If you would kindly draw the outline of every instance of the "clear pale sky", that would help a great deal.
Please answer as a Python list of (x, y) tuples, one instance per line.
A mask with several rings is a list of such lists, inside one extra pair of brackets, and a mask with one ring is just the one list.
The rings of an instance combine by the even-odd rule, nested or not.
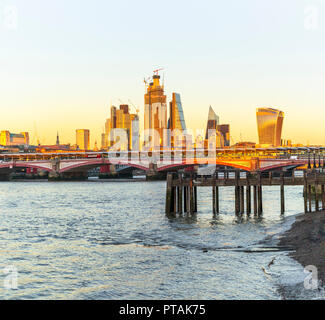
[[(158, 67), (165, 67), (165, 87), (169, 102), (173, 91), (181, 94), (187, 126), (194, 129), (205, 129), (209, 106), (214, 108), (222, 123), (230, 123), (232, 140), (257, 141), (256, 117), (255, 112), (257, 107), (275, 107), (285, 112), (283, 137), (301, 143), (325, 144), (325, 2), (321, 0), (229, 0), (195, 1), (93, 0), (0, 0), (0, 130), (9, 130), (13, 132), (30, 131), (32, 142), (36, 142), (35, 130), (43, 144), (54, 144), (58, 130), (62, 143), (75, 143), (75, 128), (86, 128), (91, 130), (91, 145), (96, 139), (100, 145), (100, 136), (109, 113), (109, 103), (118, 104), (120, 99), (127, 103), (130, 98), (141, 110), (140, 119), (143, 124), (143, 101), (144, 87), (143, 78), (152, 75), (152, 70)], [(8, 25), (8, 9), (14, 8), (17, 15), (17, 25)], [(312, 11), (312, 26), (308, 24), (311, 6), (317, 11)]]

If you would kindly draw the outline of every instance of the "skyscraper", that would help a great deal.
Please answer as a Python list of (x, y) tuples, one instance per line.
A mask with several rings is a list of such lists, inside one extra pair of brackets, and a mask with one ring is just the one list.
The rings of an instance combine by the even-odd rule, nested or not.
[(178, 93), (173, 93), (172, 96), (172, 100), (170, 103), (170, 117), (168, 121), (168, 129), (171, 129), (167, 132), (171, 134), (170, 139), (169, 139), (171, 147), (173, 147), (176, 145), (175, 143), (177, 139), (177, 135), (182, 135), (184, 130), (186, 130), (186, 126), (183, 109), (180, 96)]
[(87, 129), (77, 129), (76, 132), (76, 143), (77, 147), (81, 150), (89, 150), (90, 148), (90, 131)]
[(214, 111), (210, 105), (209, 111), (206, 130), (206, 135), (205, 139), (209, 139), (209, 134), (212, 133), (217, 130), (217, 126), (219, 125), (219, 118)]
[(281, 146), (281, 136), (284, 116), (283, 112), (279, 110), (271, 108), (258, 108), (256, 113), (257, 115), (257, 123), (259, 139), (259, 145), (264, 145)]
[(225, 147), (231, 146), (230, 145), (230, 125), (228, 124), (220, 124), (222, 125), (217, 125), (217, 132), (218, 130), (221, 134), (223, 138), (223, 143)]
[[(139, 137), (139, 131), (138, 116), (135, 114), (129, 114), (129, 105), (120, 105), (119, 110), (115, 106), (111, 106), (110, 115), (111, 113), (111, 118), (106, 120), (105, 125), (105, 133), (102, 134), (102, 149), (106, 149), (113, 146), (119, 141), (119, 150), (131, 150), (136, 143), (135, 136)], [(128, 140), (122, 141), (125, 136)]]
[[(151, 133), (152, 137), (149, 144), (147, 143), (151, 149), (158, 148), (162, 147), (166, 142), (163, 137), (164, 129), (167, 129), (167, 114), (166, 95), (164, 95), (164, 87), (160, 85), (160, 77), (157, 73), (153, 75), (153, 82), (150, 82), (146, 88), (147, 90), (144, 97), (145, 102), (144, 123), (144, 141), (148, 142)], [(156, 130), (156, 135), (153, 135), (152, 130)]]

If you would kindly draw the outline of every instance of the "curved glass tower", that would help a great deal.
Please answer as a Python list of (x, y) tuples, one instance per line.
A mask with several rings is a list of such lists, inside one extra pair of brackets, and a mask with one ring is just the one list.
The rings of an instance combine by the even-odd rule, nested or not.
[(281, 137), (284, 114), (282, 111), (276, 109), (270, 108), (257, 108), (257, 121), (259, 140), (259, 145), (264, 145), (281, 146)]

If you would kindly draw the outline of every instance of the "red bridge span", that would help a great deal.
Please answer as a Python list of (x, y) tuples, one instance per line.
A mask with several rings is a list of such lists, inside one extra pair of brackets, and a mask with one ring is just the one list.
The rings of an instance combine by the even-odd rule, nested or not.
[(167, 159), (141, 159), (114, 157), (109, 158), (103, 157), (95, 158), (57, 159), (51, 159), (39, 160), (35, 159), (31, 160), (10, 159), (0, 160), (0, 172), (7, 171), (13, 171), (18, 168), (26, 168), (37, 169), (49, 172), (54, 172), (58, 174), (73, 172), (85, 172), (93, 168), (110, 165), (122, 165), (146, 171), (154, 170), (158, 172), (162, 172), (173, 171), (187, 167), (199, 165), (207, 165), (225, 166), (250, 172), (259, 172), (277, 170), (284, 168), (296, 168), (308, 165), (308, 160), (304, 159), (268, 159), (260, 158), (244, 159), (200, 158), (165, 160)]

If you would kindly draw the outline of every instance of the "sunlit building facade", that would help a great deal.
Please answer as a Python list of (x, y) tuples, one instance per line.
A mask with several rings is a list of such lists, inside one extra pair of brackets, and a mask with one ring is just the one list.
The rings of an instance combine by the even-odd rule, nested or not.
[[(166, 142), (164, 138), (164, 132), (167, 127), (167, 114), (166, 95), (164, 95), (164, 87), (160, 83), (160, 77), (157, 73), (153, 77), (153, 82), (150, 82), (146, 87), (146, 92), (144, 98), (145, 102), (144, 119), (144, 141), (147, 147), (151, 149), (159, 149), (164, 146)], [(153, 135), (153, 129), (156, 132)]]
[(222, 125), (217, 125), (217, 131), (222, 135), (223, 139), (223, 144), (225, 147), (229, 147), (230, 145), (230, 125), (228, 124), (220, 124)]
[(224, 146), (224, 141), (223, 136), (218, 130), (219, 122), (219, 118), (216, 114), (211, 106), (210, 105), (209, 111), (206, 130), (205, 140), (204, 145), (206, 149), (220, 148)]
[(85, 150), (85, 151), (90, 149), (90, 131), (87, 129), (77, 129), (76, 132), (76, 144), (78, 149), (79, 147), (79, 150)]
[(213, 132), (216, 131), (219, 124), (219, 118), (216, 114), (211, 106), (209, 108), (208, 120), (207, 121), (206, 134), (205, 138), (206, 140), (210, 137), (208, 136), (215, 133)]
[(281, 146), (281, 139), (282, 129), (284, 117), (284, 113), (279, 110), (271, 108), (258, 108), (256, 113), (257, 115), (257, 123), (259, 140), (259, 144), (263, 146)]
[[(168, 121), (168, 139), (169, 143), (172, 148), (176, 146), (177, 145), (179, 146), (184, 144), (183, 137), (185, 137), (184, 135), (184, 131), (186, 131), (186, 126), (184, 114), (183, 109), (181, 102), (180, 94), (176, 93), (172, 93), (172, 100), (170, 103), (170, 117)], [(176, 141), (180, 139), (182, 140), (180, 141)]]
[(108, 149), (112, 147), (116, 146), (117, 149), (124, 151), (131, 150), (135, 148), (138, 150), (139, 128), (139, 119), (138, 115), (129, 113), (129, 105), (120, 105), (119, 110), (115, 106), (111, 106), (110, 115), (111, 113), (111, 118), (107, 119), (105, 123), (105, 131), (102, 135), (101, 141), (101, 145), (102, 149)]
[(22, 132), (18, 134), (14, 133), (10, 133), (9, 131), (1, 131), (0, 134), (0, 145), (7, 146), (14, 146), (29, 145), (29, 133), (27, 132)]

